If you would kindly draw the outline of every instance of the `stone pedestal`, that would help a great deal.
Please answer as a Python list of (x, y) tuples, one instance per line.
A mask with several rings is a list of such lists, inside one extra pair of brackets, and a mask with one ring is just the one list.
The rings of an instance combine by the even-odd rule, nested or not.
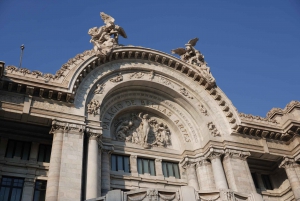
[(256, 189), (249, 169), (248, 164), (246, 160), (247, 157), (250, 156), (250, 152), (246, 152), (242, 151), (226, 149), (225, 152), (225, 156), (223, 160), (223, 163), (226, 176), (228, 183), (230, 189), (237, 192), (246, 193), (255, 192), (256, 194)]
[(112, 153), (114, 149), (113, 145), (104, 144), (102, 150), (102, 168), (101, 175), (102, 179), (101, 188), (101, 195), (103, 196), (107, 194), (107, 193), (110, 189), (110, 174), (111, 166), (110, 168), (111, 153)]
[(295, 200), (298, 201), (300, 200), (300, 178), (299, 178), (295, 169), (296, 167), (297, 169), (299, 165), (292, 159), (286, 158), (282, 161), (282, 162), (279, 167), (282, 168), (284, 168), (286, 172), (288, 178), (293, 192), (294, 194)]
[(197, 174), (199, 186), (200, 190), (215, 190), (215, 183), (213, 177), (213, 175), (212, 166), (210, 162), (203, 158), (201, 158), (200, 161), (197, 162), (196, 167)]
[(221, 156), (224, 152), (221, 150), (217, 150), (211, 149), (207, 156), (210, 160), (212, 165), (213, 173), (216, 187), (218, 190), (223, 189), (228, 189), (228, 187), (225, 175), (221, 161)]
[[(98, 193), (98, 181), (99, 177), (98, 176), (101, 172), (99, 171), (98, 162), (98, 154), (101, 154), (101, 149), (98, 150), (98, 148), (101, 148), (100, 133), (100, 131), (88, 128), (87, 131), (88, 139), (89, 139), (88, 143), (88, 147), (87, 168), (86, 189), (86, 199), (96, 198), (97, 197), (101, 195), (99, 194)], [(100, 147), (99, 144), (98, 144), (100, 141)], [(101, 176), (100, 179), (101, 181)]]

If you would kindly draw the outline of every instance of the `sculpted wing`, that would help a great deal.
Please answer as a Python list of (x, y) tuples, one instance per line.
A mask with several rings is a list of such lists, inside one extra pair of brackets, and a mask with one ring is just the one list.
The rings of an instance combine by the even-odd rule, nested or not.
[(115, 25), (115, 27), (118, 31), (118, 32), (122, 37), (127, 38), (127, 36), (124, 29), (121, 27), (117, 25)]
[(109, 15), (104, 13), (105, 12), (100, 12), (100, 15), (105, 24), (112, 23), (113, 24), (115, 20), (114, 18)]
[(186, 53), (186, 50), (183, 48), (176, 48), (178, 49), (171, 50), (172, 55), (173, 54), (177, 54), (181, 56), (182, 55)]
[(190, 40), (189, 39), (188, 44), (190, 44), (191, 46), (195, 46), (197, 42), (199, 39), (197, 38), (195, 38)]

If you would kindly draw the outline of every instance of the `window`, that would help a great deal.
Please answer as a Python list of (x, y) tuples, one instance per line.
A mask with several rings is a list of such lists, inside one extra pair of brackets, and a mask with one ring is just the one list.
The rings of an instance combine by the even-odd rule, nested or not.
[(252, 178), (255, 186), (257, 188), (259, 188), (258, 181), (257, 180), (256, 173), (251, 173)]
[(273, 187), (271, 183), (269, 175), (261, 175), (262, 180), (266, 189), (269, 190), (273, 190)]
[(19, 201), (21, 200), (22, 192), (23, 187), (24, 179), (20, 178), (8, 177), (3, 176), (1, 181), (0, 190), (0, 201)]
[(138, 173), (141, 174), (149, 173), (149, 174), (154, 176), (156, 175), (155, 170), (154, 160), (142, 158), (138, 158), (137, 161), (138, 169)]
[(180, 179), (180, 177), (178, 163), (167, 162), (163, 161), (162, 164), (162, 168), (164, 177), (174, 177), (178, 179)]
[(9, 140), (8, 143), (6, 153), (6, 157), (9, 158), (19, 157), (23, 160), (28, 160), (30, 152), (31, 144), (30, 142), (26, 142), (11, 140)]
[(39, 146), (38, 158), (38, 162), (45, 162), (49, 163), (50, 162), (51, 148), (53, 146), (49, 145), (41, 144)]
[(47, 182), (48, 181), (42, 180), (36, 180), (35, 186), (34, 195), (33, 201), (45, 201), (46, 190)]
[(130, 168), (129, 157), (127, 156), (120, 155), (116, 155), (112, 154), (111, 157), (111, 169), (112, 171), (116, 171), (123, 170), (124, 172), (128, 172), (128, 173), (130, 172)]

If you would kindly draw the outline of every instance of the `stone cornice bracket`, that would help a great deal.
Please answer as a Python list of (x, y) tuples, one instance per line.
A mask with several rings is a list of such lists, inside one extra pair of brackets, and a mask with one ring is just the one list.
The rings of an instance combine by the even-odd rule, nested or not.
[(279, 168), (286, 168), (284, 169), (293, 167), (296, 165), (297, 165), (294, 159), (288, 158), (289, 157), (284, 157), (284, 159), (283, 160), (279, 166)]
[(53, 121), (52, 119), (52, 126), (50, 131), (49, 134), (53, 134), (58, 131), (63, 131), (67, 130), (66, 123), (58, 121), (54, 119)]
[(244, 160), (251, 155), (249, 151), (236, 150), (230, 149), (226, 149), (225, 152), (225, 157), (236, 158), (242, 159)]
[(102, 154), (104, 152), (109, 154), (110, 155), (114, 150), (114, 145), (110, 144), (102, 143)]
[(209, 148), (211, 149), (205, 154), (205, 158), (212, 160), (218, 158), (222, 158), (220, 157), (224, 154), (224, 150), (217, 149), (213, 148)]
[(185, 169), (191, 166), (195, 166), (196, 165), (196, 161), (192, 159), (187, 156), (185, 156), (185, 157), (180, 163), (183, 169)]

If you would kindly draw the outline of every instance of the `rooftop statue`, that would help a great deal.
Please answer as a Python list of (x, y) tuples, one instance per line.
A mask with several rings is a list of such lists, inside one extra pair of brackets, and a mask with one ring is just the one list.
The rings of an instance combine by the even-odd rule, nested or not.
[(101, 11), (100, 15), (105, 24), (99, 28), (95, 27), (89, 29), (88, 33), (91, 37), (91, 38), (90, 42), (93, 43), (95, 52), (99, 57), (103, 57), (108, 56), (111, 52), (113, 48), (119, 45), (118, 42), (119, 35), (120, 35), (125, 38), (127, 38), (127, 36), (123, 28), (119, 26), (114, 24), (115, 19), (112, 17), (108, 15)]
[(187, 47), (183, 48), (179, 48), (172, 50), (171, 49), (172, 54), (177, 54), (180, 56), (181, 60), (187, 63), (194, 65), (199, 72), (210, 82), (215, 82), (215, 78), (212, 75), (210, 71), (210, 68), (208, 67), (206, 62), (205, 62), (203, 54), (198, 50), (197, 51), (194, 47), (197, 43), (199, 39), (198, 38), (194, 38), (194, 39), (189, 40), (187, 44), (184, 45)]

